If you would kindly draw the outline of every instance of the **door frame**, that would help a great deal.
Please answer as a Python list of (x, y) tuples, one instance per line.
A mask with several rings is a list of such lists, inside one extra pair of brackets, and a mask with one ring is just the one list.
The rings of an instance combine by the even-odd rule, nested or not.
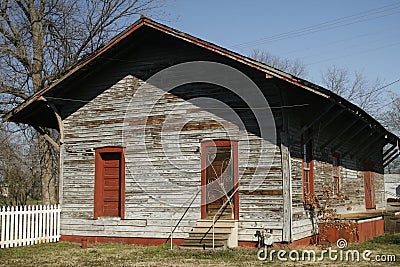
[[(234, 140), (226, 139), (207, 139), (201, 141), (201, 219), (205, 219), (207, 216), (206, 191), (206, 148), (211, 146), (211, 147), (215, 146), (220, 147), (231, 147), (233, 154), (232, 152), (233, 161), (234, 191), (239, 187), (238, 170), (238, 141)], [(234, 210), (233, 208), (234, 216), (234, 220), (239, 220), (239, 192), (237, 191), (234, 195), (233, 200)]]

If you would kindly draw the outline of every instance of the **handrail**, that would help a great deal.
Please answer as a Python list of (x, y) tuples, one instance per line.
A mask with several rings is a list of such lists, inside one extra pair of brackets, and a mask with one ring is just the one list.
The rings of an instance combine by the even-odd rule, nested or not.
[[(170, 245), (172, 251), (173, 247), (173, 233), (176, 229), (187, 213), (190, 207), (191, 207), (195, 200), (201, 190), (202, 189), (200, 189), (191, 196), (191, 198), (194, 194), (194, 196), (189, 205), (189, 206), (186, 207), (186, 209), (177, 223), (173, 229), (172, 228), (172, 221), (174, 216), (180, 209), (184, 207), (184, 206), (188, 201), (183, 204), (171, 215), (170, 223), (170, 227), (171, 229), (169, 237), (166, 239), (166, 243), (169, 239), (171, 244)], [(189, 200), (191, 199), (190, 197)]]
[(235, 194), (238, 191), (239, 187), (237, 187), (233, 193), (229, 196), (228, 197), (228, 198), (223, 204), (213, 217), (212, 226), (212, 247), (213, 251), (215, 247), (215, 229), (216, 217), (221, 210), (224, 209), (227, 204), (231, 202), (231, 199)]

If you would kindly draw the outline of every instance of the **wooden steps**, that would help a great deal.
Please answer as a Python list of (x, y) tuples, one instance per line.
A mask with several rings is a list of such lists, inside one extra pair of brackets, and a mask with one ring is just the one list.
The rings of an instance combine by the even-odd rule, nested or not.
[[(199, 220), (193, 228), (189, 234), (189, 237), (185, 238), (184, 242), (180, 246), (181, 248), (196, 249), (212, 249), (212, 241), (213, 243), (212, 234), (212, 220)], [(232, 230), (235, 226), (235, 222), (232, 220), (219, 220), (215, 223), (214, 230), (214, 245), (215, 249), (224, 249), (228, 247), (228, 241), (232, 232)]]
[[(227, 205), (221, 214), (221, 211), (219, 217), (218, 215), (218, 220), (229, 220), (233, 219), (233, 210), (231, 206), (232, 205)], [(207, 219), (212, 220), (214, 216), (219, 210), (221, 207), (221, 205), (217, 203), (218, 204), (208, 204), (207, 207)]]

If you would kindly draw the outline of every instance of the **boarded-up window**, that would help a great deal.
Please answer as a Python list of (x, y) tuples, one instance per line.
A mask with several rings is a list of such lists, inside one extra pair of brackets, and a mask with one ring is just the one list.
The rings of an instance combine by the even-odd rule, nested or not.
[(120, 217), (122, 220), (124, 216), (124, 200), (125, 166), (123, 148), (117, 147), (108, 147), (96, 149), (95, 158), (95, 173), (94, 214), (94, 218), (103, 217)]
[(341, 188), (341, 172), (340, 159), (340, 155), (337, 153), (333, 153), (332, 156), (333, 160), (332, 169), (332, 176), (333, 182), (332, 180), (333, 186), (333, 194), (337, 196), (340, 196)]
[(308, 200), (306, 198), (314, 193), (314, 164), (312, 150), (312, 142), (310, 141), (303, 145), (303, 162), (302, 166), (303, 196), (304, 200)]

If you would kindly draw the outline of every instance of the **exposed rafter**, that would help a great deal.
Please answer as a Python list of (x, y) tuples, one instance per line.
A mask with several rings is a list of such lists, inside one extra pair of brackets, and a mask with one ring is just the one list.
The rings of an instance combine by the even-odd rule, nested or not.
[[(328, 120), (324, 121), (319, 124), (318, 131), (322, 131), (324, 129), (329, 125), (342, 114), (345, 110), (343, 108), (335, 113), (331, 114), (331, 116)], [(304, 142), (304, 143), (308, 143), (313, 137), (316, 133), (315, 131), (314, 133), (307, 137), (307, 138)]]
[(398, 150), (399, 151), (394, 151), (396, 152), (389, 160), (385, 161), (384, 162), (383, 166), (384, 168), (390, 164), (392, 162), (398, 157), (400, 156), (400, 151)]
[(382, 139), (375, 143), (377, 143), (382, 142), (382, 143), (377, 145), (377, 146), (382, 147), (382, 150), (375, 150), (371, 149), (367, 151), (359, 158), (361, 162), (365, 162), (367, 160), (372, 156), (377, 155), (375, 154), (379, 153), (379, 157), (382, 157), (382, 152), (383, 148), (384, 147), (387, 141), (383, 142), (382, 141)]
[(352, 155), (353, 155), (357, 154), (352, 151), (358, 151), (366, 145), (370, 140), (375, 133), (373, 132), (374, 133), (367, 134), (363, 136), (362, 137), (361, 139), (357, 140), (357, 144), (356, 146), (352, 146), (344, 153), (341, 155), (344, 157), (349, 154), (352, 153)]
[(387, 150), (383, 153), (383, 157), (387, 156), (389, 153), (390, 153), (397, 147), (396, 144), (392, 144), (392, 146)]
[(334, 136), (327, 141), (319, 147), (322, 149), (323, 149), (327, 146), (343, 136), (356, 124), (360, 121), (359, 120), (355, 120), (351, 122), (353, 123), (348, 124), (340, 133)]
[(40, 127), (34, 126), (33, 126), (35, 130), (39, 132), (58, 152), (60, 148), (60, 147), (58, 143), (50, 136), (47, 134), (45, 130)]
[(315, 120), (308, 124), (302, 127), (300, 131), (293, 137), (291, 138), (290, 143), (291, 144), (292, 144), (296, 141), (309, 129), (315, 124), (321, 121), (331, 110), (335, 106), (333, 102), (331, 102), (325, 109)]
[(375, 137), (368, 140), (368, 144), (364, 145), (366, 146), (361, 146), (357, 151), (356, 149), (353, 153), (352, 151), (351, 154), (353, 156), (359, 155), (358, 154), (362, 155), (367, 149), (369, 149), (374, 146), (379, 142), (380, 142), (383, 135), (382, 133), (378, 133)]
[[(348, 135), (347, 140), (351, 140), (364, 130), (364, 129), (368, 127), (370, 125), (365, 125), (359, 128), (355, 131), (349, 136)], [(339, 144), (333, 147), (333, 151), (335, 151), (343, 144)]]
[(60, 113), (58, 109), (54, 104), (54, 103), (49, 102), (45, 97), (41, 96), (38, 100), (39, 100), (47, 102), (47, 106), (52, 109), (56, 118), (59, 127), (58, 131), (59, 130), (60, 135), (59, 140), (60, 144), (63, 144), (64, 142), (64, 129), (62, 119)]
[(383, 159), (384, 165), (386, 164), (387, 165), (386, 163), (390, 161), (391, 163), (394, 159), (392, 161), (392, 157), (396, 158), (400, 152), (398, 148), (395, 150), (391, 152), (393, 153), (391, 153)]

